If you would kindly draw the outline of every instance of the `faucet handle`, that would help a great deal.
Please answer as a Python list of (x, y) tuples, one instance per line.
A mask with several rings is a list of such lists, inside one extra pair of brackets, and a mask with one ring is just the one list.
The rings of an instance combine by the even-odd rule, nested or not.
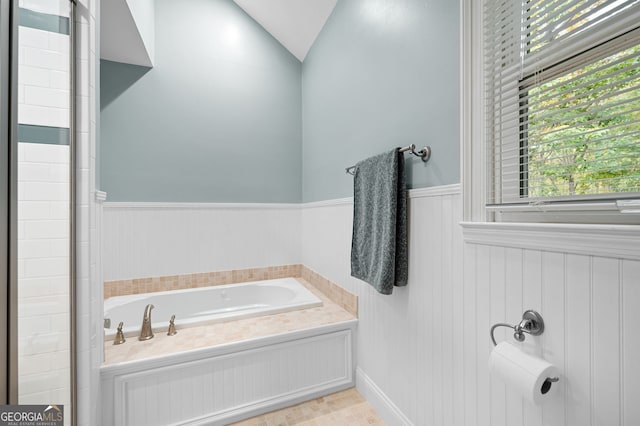
[(172, 336), (176, 334), (178, 334), (177, 333), (174, 322), (175, 320), (175, 313), (171, 318), (169, 324), (169, 326), (167, 334), (168, 336)]
[(125, 342), (126, 341), (123, 332), (122, 327), (123, 329), (123, 322), (120, 322), (117, 329), (116, 335), (114, 340), (113, 345), (119, 345)]

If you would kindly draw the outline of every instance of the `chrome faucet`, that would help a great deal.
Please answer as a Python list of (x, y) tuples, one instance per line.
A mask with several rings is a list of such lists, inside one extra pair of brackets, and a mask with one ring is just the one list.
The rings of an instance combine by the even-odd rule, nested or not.
[(149, 303), (145, 308), (142, 322), (141, 331), (139, 338), (140, 341), (148, 340), (154, 337), (152, 329), (151, 320), (151, 311), (155, 306)]

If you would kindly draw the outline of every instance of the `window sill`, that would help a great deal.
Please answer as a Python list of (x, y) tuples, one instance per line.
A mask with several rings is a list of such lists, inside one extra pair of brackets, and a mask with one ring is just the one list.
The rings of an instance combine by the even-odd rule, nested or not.
[(640, 226), (634, 225), (588, 225), (566, 224), (522, 223), (461, 222), (465, 243), (549, 251), (636, 260), (640, 260)]

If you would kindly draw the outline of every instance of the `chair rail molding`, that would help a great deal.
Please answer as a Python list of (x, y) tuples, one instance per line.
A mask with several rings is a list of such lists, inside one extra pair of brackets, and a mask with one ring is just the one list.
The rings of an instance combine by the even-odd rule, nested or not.
[(500, 223), (462, 222), (463, 236), (466, 243), (527, 249), (598, 256), (621, 259), (640, 260), (640, 227), (633, 225), (602, 225), (527, 223)]

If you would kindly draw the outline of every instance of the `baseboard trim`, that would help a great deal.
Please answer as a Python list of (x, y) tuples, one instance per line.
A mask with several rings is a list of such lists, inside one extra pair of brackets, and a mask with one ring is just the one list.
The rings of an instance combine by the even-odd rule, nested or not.
[(186, 421), (180, 426), (222, 426), (241, 421), (275, 411), (286, 408), (318, 398), (349, 389), (353, 387), (353, 382), (343, 380), (316, 386), (314, 386), (304, 391), (300, 391), (268, 400), (253, 404), (218, 415), (208, 416), (193, 420)]
[(360, 367), (356, 367), (356, 387), (359, 392), (375, 410), (380, 417), (384, 420), (385, 424), (392, 426), (398, 425), (407, 426), (413, 426), (413, 424), (402, 412), (382, 391)]

